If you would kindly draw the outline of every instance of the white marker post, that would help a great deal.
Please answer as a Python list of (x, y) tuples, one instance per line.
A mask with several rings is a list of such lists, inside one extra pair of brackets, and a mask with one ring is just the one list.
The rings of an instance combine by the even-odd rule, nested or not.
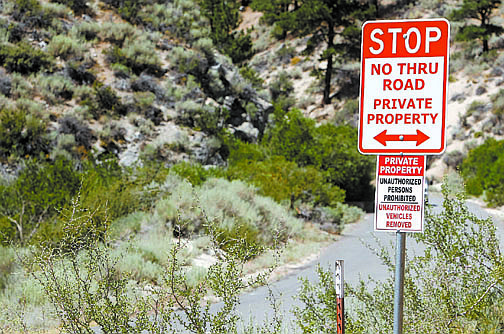
[(345, 330), (344, 305), (344, 260), (336, 260), (335, 269), (335, 284), (337, 303), (337, 334), (344, 334)]

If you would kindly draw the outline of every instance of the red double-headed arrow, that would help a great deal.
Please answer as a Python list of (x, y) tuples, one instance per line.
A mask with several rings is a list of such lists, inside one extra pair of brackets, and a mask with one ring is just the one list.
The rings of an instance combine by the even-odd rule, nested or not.
[(422, 132), (420, 130), (416, 130), (416, 134), (414, 135), (391, 135), (387, 134), (387, 130), (385, 130), (380, 133), (373, 138), (382, 144), (382, 145), (387, 146), (387, 141), (416, 141), (416, 146), (418, 146), (430, 138), (430, 137), (426, 135)]

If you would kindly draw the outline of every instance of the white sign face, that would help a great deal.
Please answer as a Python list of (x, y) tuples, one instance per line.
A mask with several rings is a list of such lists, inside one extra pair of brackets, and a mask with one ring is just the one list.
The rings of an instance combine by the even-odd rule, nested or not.
[(368, 154), (412, 153), (419, 154), (441, 154), (445, 148), (445, 124), (448, 64), (449, 23), (445, 20), (413, 20), (409, 21), (380, 21), (368, 22), (363, 26), (361, 72), (360, 118), (359, 127), (359, 149), (361, 153)]
[(423, 232), (424, 208), (425, 156), (379, 156), (377, 164), (376, 194), (375, 201), (375, 231)]

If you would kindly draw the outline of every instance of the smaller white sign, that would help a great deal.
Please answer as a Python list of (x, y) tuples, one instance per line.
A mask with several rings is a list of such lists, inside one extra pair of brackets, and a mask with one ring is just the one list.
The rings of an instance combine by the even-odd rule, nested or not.
[(425, 156), (379, 156), (377, 162), (375, 208), (375, 231), (423, 232), (424, 211), (425, 163)]

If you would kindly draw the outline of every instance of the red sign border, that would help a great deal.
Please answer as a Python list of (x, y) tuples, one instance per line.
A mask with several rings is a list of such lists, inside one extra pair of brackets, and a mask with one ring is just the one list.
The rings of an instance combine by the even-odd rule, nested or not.
[[(360, 88), (359, 105), (358, 142), (358, 149), (361, 154), (375, 155), (400, 153), (422, 155), (438, 155), (443, 154), (446, 148), (446, 124), (447, 102), (448, 81), (449, 71), (450, 24), (446, 18), (438, 18), (436, 19), (397, 20), (387, 20), (367, 21), (362, 25), (361, 48)], [(389, 149), (385, 148), (379, 149), (366, 149), (362, 147), (363, 131), (363, 102), (365, 86), (364, 87), (365, 75), (364, 70), (365, 66), (364, 49), (364, 26), (371, 24), (378, 24), (380, 25), (390, 23), (414, 23), (416, 22), (441, 22), (446, 23), (448, 32), (446, 49), (446, 53), (444, 56), (444, 61), (445, 71), (443, 81), (443, 97), (442, 122), (441, 145), (440, 149), (418, 149), (414, 148), (402, 149)], [(408, 58), (406, 57), (396, 57), (399, 58)]]

